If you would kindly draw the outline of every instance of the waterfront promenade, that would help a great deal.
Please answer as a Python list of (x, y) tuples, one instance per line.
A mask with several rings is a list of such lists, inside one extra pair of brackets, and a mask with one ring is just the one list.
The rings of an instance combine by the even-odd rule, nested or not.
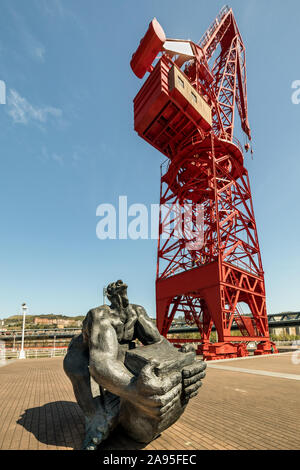
[[(106, 449), (146, 449), (185, 450), (284, 449), (300, 449), (300, 366), (293, 363), (292, 352), (283, 355), (226, 361), (221, 361), (208, 364), (207, 375), (198, 396), (190, 402), (184, 414), (179, 421), (148, 446), (144, 447), (122, 436), (118, 431), (102, 447)], [(75, 401), (71, 384), (62, 369), (62, 358), (16, 360), (0, 368), (0, 449), (70, 449), (79, 449), (83, 438), (84, 426), (83, 416)]]

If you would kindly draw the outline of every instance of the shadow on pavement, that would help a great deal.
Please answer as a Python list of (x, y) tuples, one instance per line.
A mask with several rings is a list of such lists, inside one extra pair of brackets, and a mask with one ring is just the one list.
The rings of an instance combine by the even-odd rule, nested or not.
[[(24, 412), (16, 423), (22, 426), (30, 433), (32, 433), (38, 441), (47, 445), (68, 448), (76, 450), (80, 450), (84, 437), (84, 417), (79, 407), (75, 402), (61, 401), (56, 401), (38, 407), (30, 408), (24, 411)], [(112, 450), (137, 450), (146, 447), (146, 444), (137, 443), (126, 435), (119, 426), (107, 440), (98, 447), (97, 451)]]
[(30, 408), (24, 411), (17, 423), (24, 427), (28, 432), (33, 434), (39, 442), (49, 445), (61, 447), (67, 447), (71, 449), (80, 449), (84, 434), (84, 417), (78, 405), (74, 402), (62, 401), (56, 401), (38, 407)]

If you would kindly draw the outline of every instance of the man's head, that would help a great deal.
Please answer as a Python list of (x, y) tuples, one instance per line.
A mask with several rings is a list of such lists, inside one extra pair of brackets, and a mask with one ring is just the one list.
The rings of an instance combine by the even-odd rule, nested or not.
[(110, 302), (114, 305), (125, 308), (129, 305), (129, 302), (127, 294), (127, 290), (128, 286), (121, 280), (118, 280), (118, 281), (111, 283), (108, 285), (106, 290), (107, 292), (107, 296)]

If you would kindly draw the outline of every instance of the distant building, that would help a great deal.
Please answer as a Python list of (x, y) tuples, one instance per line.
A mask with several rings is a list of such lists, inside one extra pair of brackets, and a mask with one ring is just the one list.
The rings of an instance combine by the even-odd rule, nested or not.
[(34, 320), (34, 324), (41, 324), (48, 325), (53, 324), (53, 320), (52, 319), (42, 318), (35, 317)]
[(80, 320), (66, 319), (53, 319), (36, 317), (34, 319), (34, 324), (37, 325), (55, 325), (57, 328), (62, 329), (66, 327), (81, 327), (82, 323)]
[(0, 320), (0, 331), (7, 331), (7, 328), (5, 328), (5, 322), (4, 320)]

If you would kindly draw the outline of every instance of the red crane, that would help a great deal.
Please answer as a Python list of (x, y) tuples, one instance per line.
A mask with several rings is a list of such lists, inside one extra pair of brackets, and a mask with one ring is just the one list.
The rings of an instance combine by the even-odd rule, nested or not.
[[(247, 139), (245, 150), (250, 150), (251, 134), (248, 119), (245, 47), (232, 11), (229, 7), (224, 7), (198, 44), (191, 41), (168, 39), (156, 19), (152, 21), (131, 61), (132, 70), (140, 79), (149, 71), (149, 76), (134, 100), (135, 131), (168, 158), (161, 169), (159, 237), (158, 244), (156, 289), (157, 325), (161, 333), (166, 337), (176, 315), (183, 315), (187, 324), (197, 326), (201, 337), (197, 339), (171, 339), (174, 343), (199, 342), (198, 351), (207, 360), (248, 356), (247, 345), (254, 341), (257, 345), (255, 355), (277, 352), (274, 344), (270, 340), (266, 304), (264, 277), (248, 174), (244, 164), (243, 148), (234, 136), (235, 110), (238, 110), (242, 129)], [(211, 342), (213, 326), (217, 333), (217, 342)], [(240, 330), (239, 336), (232, 331), (233, 324)]]

